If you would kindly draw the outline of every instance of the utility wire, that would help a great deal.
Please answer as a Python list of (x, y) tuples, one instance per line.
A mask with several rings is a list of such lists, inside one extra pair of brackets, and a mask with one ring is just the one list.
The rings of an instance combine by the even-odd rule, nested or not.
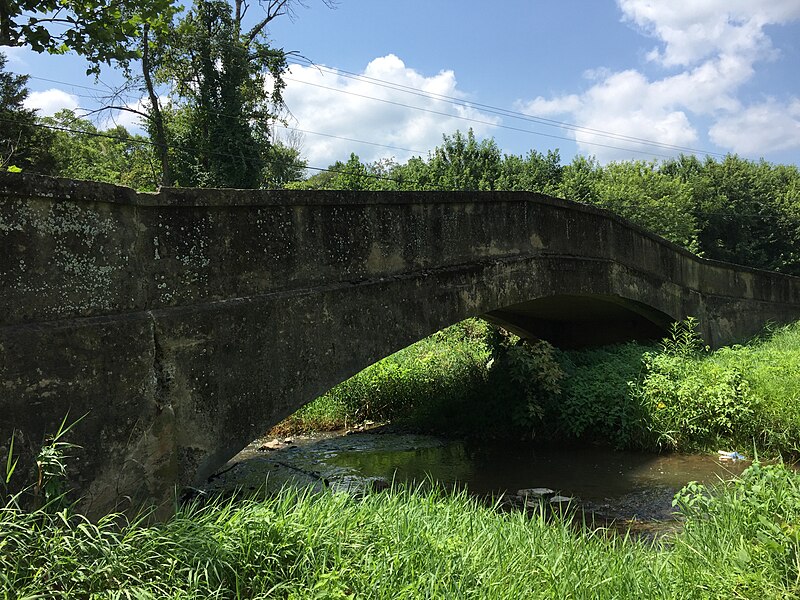
[[(272, 125), (289, 131), (296, 131), (306, 134), (337, 139), (367, 145), (406, 152), (421, 155), (426, 153), (426, 151), (418, 150), (375, 142), (342, 136), (303, 129), (276, 123)], [(66, 86), (70, 86), (90, 90), (95, 89), (90, 87), (57, 80), (44, 78), (33, 76), (29, 76), (30, 78)], [(238, 115), (227, 114), (219, 111), (212, 110), (208, 110), (209, 113), (224, 117), (239, 119)], [(89, 99), (96, 99), (96, 97), (88, 94), (72, 94), (78, 97)], [(76, 110), (87, 111), (88, 109), (78, 107)]]
[(403, 151), (421, 155), (425, 153), (424, 151), (417, 150), (374, 142), (330, 134), (329, 134), (307, 130), (280, 124), (274, 124), (274, 126), (290, 131), (296, 131), (301, 133), (325, 137), (362, 144), (370, 145), (383, 148)]
[[(293, 56), (287, 56), (287, 62), (291, 65), (312, 67), (320, 71), (425, 98), (444, 101), (466, 108), (477, 108), (489, 113), (551, 127), (627, 142), (663, 149), (715, 156), (724, 157), (724, 153), (671, 144), (594, 128), (587, 127), (481, 103), (466, 101), (460, 98), (432, 92), (425, 92), (413, 87), (368, 76), (333, 67), (317, 65), (309, 59)], [(348, 94), (453, 118), (460, 119), (519, 132), (573, 142), (578, 141), (572, 138), (507, 126), (424, 108), (386, 100), (296, 79), (284, 78), (285, 80), (312, 85), (333, 91)], [(628, 147), (620, 147), (596, 142), (582, 141), (583, 144), (631, 152), (638, 152), (662, 158), (670, 158), (666, 155)], [(29, 75), (30, 78), (91, 90), (96, 89), (87, 86), (62, 82), (56, 80)]]
[(665, 149), (678, 150), (698, 154), (726, 156), (722, 153), (670, 144), (578, 125), (528, 114), (520, 111), (515, 111), (494, 106), (465, 100), (461, 98), (430, 92), (421, 91), (416, 88), (397, 83), (379, 79), (333, 67), (317, 65), (308, 59), (303, 62), (299, 58), (294, 58), (288, 63), (299, 66), (310, 66), (320, 71), (394, 90), (430, 99), (447, 101), (466, 108), (477, 108), (498, 115), (558, 128), (605, 137), (622, 141), (628, 141)]
[[(593, 128), (586, 127), (481, 103), (471, 102), (452, 96), (430, 92), (425, 92), (405, 85), (355, 73), (342, 69), (318, 65), (307, 59), (303, 63), (298, 57), (293, 57), (288, 63), (299, 66), (312, 66), (321, 71), (424, 98), (449, 102), (464, 108), (478, 108), (489, 113), (552, 127), (628, 142), (664, 149), (723, 157), (724, 153), (665, 143)], [(474, 120), (464, 116), (441, 112), (355, 93), (340, 89), (295, 79), (284, 78), (289, 81), (322, 87), (329, 90), (393, 104), (445, 116), (536, 135), (574, 142), (576, 139), (501, 125), (486, 121)], [(88, 86), (60, 81), (52, 79), (29, 75), (33, 79), (90, 90), (97, 89)], [(614, 146), (593, 142), (583, 141), (582, 143), (602, 147), (627, 151), (638, 151), (632, 148)], [(640, 150), (640, 152), (654, 156), (667, 157), (666, 155)], [(331, 134), (314, 134), (326, 136)]]
[[(421, 107), (413, 106), (398, 102), (336, 88), (306, 81), (284, 77), (284, 80), (342, 93), (391, 105), (417, 110), (428, 113), (462, 120), (478, 124), (486, 125), (498, 128), (535, 135), (574, 142), (575, 140), (571, 138), (496, 123), (489, 121), (458, 115)], [(644, 150), (639, 150), (595, 142), (581, 142), (595, 146), (626, 151), (635, 151), (645, 154), (662, 158), (672, 158), (672, 156)]]
[[(571, 142), (576, 142), (573, 138), (500, 124), (493, 122), (407, 104), (318, 84), (284, 76), (284, 80), (299, 83), (401, 107), (456, 119), (497, 128)], [(416, 95), (432, 99), (437, 99), (436, 97), (466, 108), (474, 106), (483, 106), (501, 116), (506, 116), (552, 126), (557, 126), (549, 123), (542, 123), (535, 117), (531, 117), (523, 114), (478, 104), (471, 105), (455, 98), (442, 95), (422, 93), (415, 91)], [(703, 153), (703, 151), (677, 146), (672, 146), (616, 134), (606, 134), (606, 137), (617, 135), (620, 141), (635, 141), (635, 143), (675, 150), (684, 150), (694, 153)], [(668, 155), (646, 150), (587, 141), (582, 143), (589, 145), (628, 152), (636, 152), (660, 158), (672, 158)], [(64, 85), (78, 85), (66, 82), (36, 77), (39, 79)], [(386, 86), (398, 86), (394, 89), (408, 87), (396, 84), (374, 80)], [(314, 133), (311, 135), (319, 135), (334, 138), (333, 134)], [(581, 129), (576, 126), (569, 126), (573, 129), (591, 131), (586, 128)], [(380, 145), (373, 142), (361, 141), (370, 145)], [(91, 90), (88, 86), (76, 86)], [(402, 148), (392, 147), (399, 150), (410, 151)], [(706, 153), (722, 156), (720, 153)]]
[[(93, 137), (109, 139), (122, 142), (144, 145), (159, 148), (165, 148), (190, 152), (195, 152), (199, 149), (178, 145), (167, 146), (148, 139), (137, 137), (121, 137), (99, 132), (94, 132), (72, 129), (65, 127), (40, 123), (35, 123), (31, 126), (57, 131)], [(403, 185), (407, 184), (424, 185), (420, 181), (393, 178), (372, 173), (353, 173), (349, 170), (317, 167), (303, 164), (302, 168), (322, 172), (328, 172), (336, 174), (350, 174), (373, 179), (391, 181)], [(241, 155), (213, 150), (209, 150), (208, 153), (215, 156), (241, 158)], [(0, 117), (0, 122), (16, 124), (17, 120)], [(289, 165), (302, 165), (298, 162), (278, 161), (278, 164)]]
[[(412, 191), (440, 191), (427, 184), (423, 184), (417, 180), (399, 179), (372, 173), (354, 173), (348, 170), (316, 167), (307, 165), (303, 168), (320, 172), (353, 175), (360, 177), (393, 182), (401, 185), (413, 184), (423, 188)], [(91, 132), (40, 123), (36, 123), (32, 126), (58, 131), (93, 137), (104, 138), (122, 142), (139, 144), (155, 147), (165, 147), (150, 140), (134, 137), (127, 138), (98, 132)], [(763, 220), (772, 219), (783, 219), (787, 215), (777, 215), (771, 214), (714, 212), (692, 211), (691, 216), (715, 216), (740, 219), (744, 217), (753, 219), (758, 218)], [(240, 158), (240, 155), (211, 150), (211, 155)], [(181, 146), (172, 146), (173, 149), (188, 151), (195, 151), (198, 149)], [(0, 117), (0, 122), (11, 123), (17, 123), (17, 120)], [(28, 171), (34, 174), (43, 175), (47, 174)], [(294, 164), (286, 161), (281, 164)]]

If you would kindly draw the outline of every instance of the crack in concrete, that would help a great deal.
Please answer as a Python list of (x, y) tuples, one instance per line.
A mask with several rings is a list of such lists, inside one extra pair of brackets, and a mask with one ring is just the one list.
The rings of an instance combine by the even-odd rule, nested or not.
[(151, 368), (154, 380), (153, 399), (157, 409), (161, 412), (165, 409), (171, 408), (170, 391), (171, 384), (173, 377), (166, 365), (164, 349), (159, 331), (158, 324), (152, 311), (148, 311), (147, 314), (150, 321), (151, 343), (152, 347), (153, 357)]

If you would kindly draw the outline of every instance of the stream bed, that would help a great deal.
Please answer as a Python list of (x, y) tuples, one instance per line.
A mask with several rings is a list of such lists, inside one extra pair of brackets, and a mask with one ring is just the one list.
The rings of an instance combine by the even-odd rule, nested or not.
[(226, 493), (234, 490), (275, 492), (285, 485), (322, 489), (326, 487), (357, 493), (367, 488), (383, 489), (393, 482), (429, 486), (433, 482), (448, 489), (463, 488), (477, 497), (517, 499), (518, 490), (549, 487), (556, 495), (572, 498), (570, 505), (578, 506), (602, 523), (650, 537), (679, 528), (672, 505), (673, 495), (690, 481), (713, 484), (740, 474), (751, 461), (723, 461), (712, 455), (651, 454), (613, 451), (605, 448), (535, 448), (530, 445), (459, 441), (409, 433), (384, 433), (379, 430), (347, 434), (337, 433), (295, 437), (283, 440), (263, 439), (253, 442), (210, 479), (203, 491), (210, 494)]

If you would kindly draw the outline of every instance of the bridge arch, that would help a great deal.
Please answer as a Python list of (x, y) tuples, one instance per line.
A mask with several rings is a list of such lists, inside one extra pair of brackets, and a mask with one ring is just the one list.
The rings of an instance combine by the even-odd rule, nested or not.
[(517, 330), (567, 345), (620, 341), (620, 337), (657, 336), (669, 321), (692, 315), (700, 319), (707, 342), (716, 346), (756, 334), (766, 321), (785, 322), (800, 317), (800, 279), (703, 260), (605, 211), (540, 195), (519, 193), (386, 193), (204, 190), (166, 189), (157, 194), (142, 194), (108, 185), (3, 173), (0, 177), (0, 415), (0, 446), (14, 431), (30, 457), (45, 433), (55, 431), (65, 414), (88, 416), (73, 431), (81, 449), (74, 478), (90, 511), (103, 512), (123, 498), (164, 500), (176, 486), (198, 484), (267, 427), (373, 362), (465, 317), (484, 315)]

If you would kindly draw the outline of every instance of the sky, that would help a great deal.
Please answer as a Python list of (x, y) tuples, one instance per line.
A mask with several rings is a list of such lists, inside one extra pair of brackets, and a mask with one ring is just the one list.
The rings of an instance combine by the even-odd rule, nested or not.
[[(472, 128), (479, 138), (493, 137), (503, 152), (517, 154), (558, 149), (565, 163), (577, 155), (595, 156), (601, 163), (626, 159), (664, 159), (683, 152), (720, 157), (727, 153), (773, 162), (800, 165), (800, 0), (509, 0), (493, 3), (470, 0), (341, 0), (333, 11), (318, 0), (306, 0), (307, 7), (273, 22), (269, 34), (274, 45), (293, 52), (284, 97), (289, 110), (288, 129), (276, 127), (276, 136), (299, 146), (310, 166), (325, 167), (354, 153), (367, 162), (389, 158), (402, 162), (414, 155), (426, 156), (447, 135)], [(38, 55), (24, 48), (7, 50), (10, 70), (31, 75), (28, 105), (47, 115), (61, 108), (96, 108), (98, 91), (120, 81), (120, 73), (104, 70), (99, 81), (85, 74), (86, 65), (80, 57)], [(134, 129), (137, 125), (131, 114), (118, 114), (112, 119)], [(106, 126), (111, 116), (96, 116)]]

